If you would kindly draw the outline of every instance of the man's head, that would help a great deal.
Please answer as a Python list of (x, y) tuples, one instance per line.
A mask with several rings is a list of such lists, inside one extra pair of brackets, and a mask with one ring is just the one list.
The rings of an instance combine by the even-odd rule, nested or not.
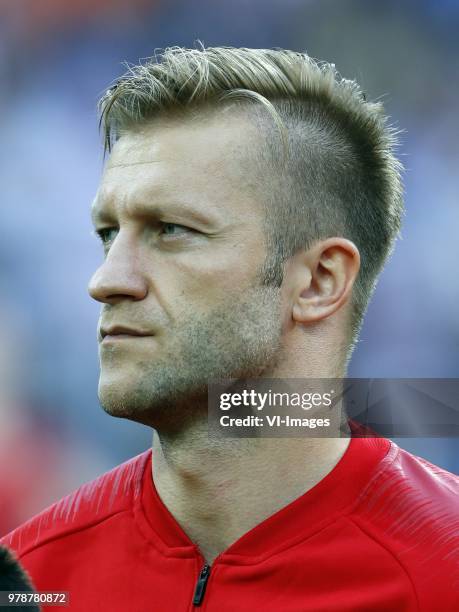
[[(105, 338), (101, 345), (101, 378), (99, 390), (103, 407), (112, 413), (157, 426), (160, 416), (151, 417), (153, 407), (161, 405), (169, 419), (182, 402), (203, 399), (208, 378), (254, 377), (286, 372), (279, 365), (315, 359), (314, 351), (322, 351), (329, 366), (320, 376), (342, 376), (378, 275), (393, 246), (402, 218), (400, 165), (393, 155), (394, 136), (379, 105), (366, 102), (356, 83), (340, 79), (331, 65), (319, 65), (303, 54), (286, 51), (220, 48), (193, 50), (171, 48), (157, 60), (131, 68), (101, 100), (102, 122), (109, 157), (94, 207), (95, 223), (106, 244), (106, 259), (91, 281), (91, 296), (104, 303), (101, 316), (101, 333), (119, 325), (149, 334), (145, 337)], [(303, 375), (319, 375), (305, 369)]]

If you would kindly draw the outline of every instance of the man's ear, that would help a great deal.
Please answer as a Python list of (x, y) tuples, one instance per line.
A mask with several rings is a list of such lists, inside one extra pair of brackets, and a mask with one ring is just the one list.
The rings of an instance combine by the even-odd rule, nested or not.
[(341, 308), (350, 298), (353, 286), (360, 267), (360, 254), (354, 243), (346, 239), (338, 237), (333, 237), (317, 243), (306, 252), (297, 253), (293, 258), (291, 270), (293, 286), (291, 287), (293, 300), (292, 317), (295, 322), (306, 324), (325, 319)]

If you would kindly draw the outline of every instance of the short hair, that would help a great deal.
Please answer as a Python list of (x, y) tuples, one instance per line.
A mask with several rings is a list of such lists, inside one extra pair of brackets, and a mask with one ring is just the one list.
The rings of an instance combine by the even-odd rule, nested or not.
[[(12, 592), (17, 591), (31, 594), (35, 593), (34, 588), (29, 575), (20, 563), (15, 553), (11, 550), (0, 544), (0, 591), (7, 591)], [(33, 601), (28, 605), (20, 605), (24, 612), (39, 612), (39, 605), (34, 605)]]
[(347, 333), (342, 350), (349, 358), (359, 334), (365, 312), (383, 266), (391, 254), (400, 231), (403, 211), (402, 165), (395, 155), (399, 131), (389, 124), (381, 102), (370, 102), (355, 81), (342, 78), (333, 64), (316, 61), (304, 53), (281, 49), (260, 49), (225, 47), (205, 47), (190, 49), (173, 46), (129, 69), (102, 97), (99, 106), (106, 153), (126, 128), (170, 112), (192, 115), (204, 108), (218, 108), (232, 103), (243, 108), (256, 120), (260, 120), (267, 146), (252, 147), (253, 160), (260, 174), (259, 184), (267, 205), (266, 225), (268, 253), (263, 272), (264, 284), (281, 286), (285, 261), (301, 249), (308, 249), (319, 240), (340, 235), (352, 241), (361, 252), (361, 267), (353, 288)]

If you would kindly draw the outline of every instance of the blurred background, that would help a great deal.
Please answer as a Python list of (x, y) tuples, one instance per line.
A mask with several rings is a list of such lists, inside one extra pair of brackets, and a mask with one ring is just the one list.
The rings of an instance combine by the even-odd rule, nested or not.
[[(357, 79), (370, 98), (381, 97), (393, 121), (405, 130), (400, 154), (406, 167), (406, 213), (403, 236), (380, 279), (348, 375), (355, 377), (459, 377), (459, 276), (457, 270), (457, 245), (459, 225), (458, 191), (459, 2), (451, 0), (148, 0), (0, 0), (0, 534), (4, 533), (86, 481), (146, 449), (151, 444), (151, 430), (107, 416), (97, 403), (98, 369), (96, 327), (99, 307), (87, 296), (87, 281), (100, 263), (103, 254), (91, 231), (89, 209), (102, 169), (102, 148), (97, 126), (96, 100), (112, 80), (124, 72), (123, 61), (135, 62), (153, 54), (155, 49), (173, 45), (193, 47), (197, 38), (207, 46), (286, 47), (335, 63), (342, 76)], [(453, 472), (459, 471), (458, 442), (455, 438), (396, 439), (397, 444)]]

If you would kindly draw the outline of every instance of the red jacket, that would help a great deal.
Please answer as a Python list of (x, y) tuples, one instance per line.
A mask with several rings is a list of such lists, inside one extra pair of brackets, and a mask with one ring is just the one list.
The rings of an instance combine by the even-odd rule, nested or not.
[(332, 471), (313, 488), (242, 536), (216, 559), (209, 572), (200, 553), (163, 504), (155, 490), (151, 474), (151, 450), (145, 452), (76, 490), (2, 539), (3, 543), (14, 549), (39, 591), (70, 591), (70, 607), (42, 607), (51, 610), (130, 612), (182, 612), (194, 610), (213, 612), (445, 612), (459, 611), (459, 477), (403, 450), (385, 438), (352, 438), (346, 453)]

